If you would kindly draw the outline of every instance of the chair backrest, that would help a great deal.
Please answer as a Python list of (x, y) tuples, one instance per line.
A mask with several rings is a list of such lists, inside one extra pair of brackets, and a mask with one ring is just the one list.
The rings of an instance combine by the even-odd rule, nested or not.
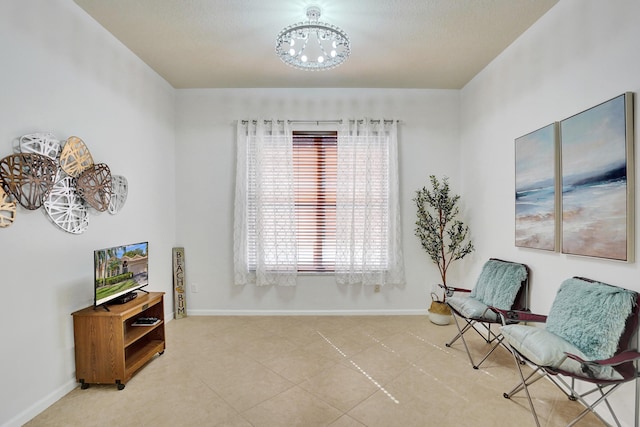
[(640, 293), (636, 293), (636, 299), (634, 307), (632, 312), (627, 319), (627, 321), (622, 335), (621, 336), (618, 348), (618, 352), (629, 350), (635, 350), (633, 339), (636, 334), (638, 330), (639, 319), (640, 315)]
[(564, 281), (559, 288), (546, 321), (546, 329), (569, 342), (579, 349), (589, 358), (593, 360), (600, 360), (609, 358), (621, 351), (628, 349), (638, 321), (638, 306), (639, 296), (636, 292), (581, 277), (574, 277)]
[(523, 264), (491, 258), (484, 265), (475, 286), (470, 295), (470, 297), (474, 298), (489, 306), (493, 306), (503, 310), (520, 309), (527, 309), (528, 289), (528, 282), (529, 270), (527, 266)]

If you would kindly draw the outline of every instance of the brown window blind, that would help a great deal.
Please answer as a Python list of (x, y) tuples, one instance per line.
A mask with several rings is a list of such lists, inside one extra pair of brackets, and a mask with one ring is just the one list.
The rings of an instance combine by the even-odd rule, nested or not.
[(337, 132), (333, 131), (328, 132), (294, 131), (293, 136), (293, 155), (295, 190), (295, 201), (296, 227), (298, 250), (298, 270), (302, 272), (334, 272), (336, 245), (336, 197), (337, 175)]

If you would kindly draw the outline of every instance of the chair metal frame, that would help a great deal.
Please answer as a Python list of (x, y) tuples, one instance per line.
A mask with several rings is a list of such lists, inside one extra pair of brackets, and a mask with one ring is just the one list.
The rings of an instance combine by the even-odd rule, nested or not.
[[(461, 339), (468, 357), (473, 369), (478, 369), (502, 343), (503, 338), (501, 334), (491, 329), (491, 325), (502, 325), (501, 317), (493, 307), (489, 307), (484, 311), (480, 317), (466, 317), (452, 306), (448, 304), (452, 312), (454, 322), (459, 332), (444, 346), (450, 347), (459, 339)], [(491, 347), (478, 363), (475, 363), (472, 356), (464, 335), (468, 330), (474, 330)], [(527, 277), (520, 285), (520, 289), (513, 303), (511, 308), (524, 311), (528, 311), (528, 286), (530, 271), (527, 265), (495, 258), (490, 258), (490, 260), (520, 265), (524, 266), (527, 272)], [(448, 287), (447, 297), (453, 296), (454, 292), (471, 293), (471, 289)], [(490, 311), (496, 313), (496, 321), (490, 321), (485, 315)], [(461, 321), (465, 322), (461, 328)]]
[[(610, 414), (618, 427), (622, 427), (608, 399), (620, 386), (631, 381), (636, 381), (635, 427), (639, 425), (638, 416), (640, 409), (639, 395), (640, 391), (640, 374), (638, 362), (640, 354), (632, 345), (638, 327), (640, 308), (640, 293), (637, 293), (636, 302), (632, 312), (627, 319), (623, 333), (619, 340), (618, 350), (615, 355), (608, 359), (588, 361), (569, 353), (565, 353), (568, 357), (581, 363), (584, 376), (563, 370), (546, 366), (539, 366), (529, 360), (510, 345), (508, 341), (504, 344), (513, 355), (521, 382), (508, 392), (504, 393), (503, 397), (509, 399), (519, 392), (524, 391), (536, 425), (541, 426), (528, 387), (543, 378), (547, 378), (565, 394), (571, 401), (579, 401), (585, 408), (567, 427), (574, 425), (591, 412), (605, 424), (610, 425), (594, 409), (599, 405), (604, 402)], [(505, 325), (510, 321), (516, 320), (520, 322), (546, 322), (547, 316), (528, 312), (497, 310)], [(593, 366), (611, 366), (621, 375), (622, 379), (602, 379), (594, 378), (590, 370)], [(583, 392), (577, 392), (575, 387), (576, 381), (590, 383), (594, 386)], [(530, 366), (533, 370), (526, 378), (521, 367), (526, 365)], [(598, 393), (597, 399), (590, 403), (584, 398), (594, 393)], [(595, 281), (582, 277), (575, 277), (588, 282)]]

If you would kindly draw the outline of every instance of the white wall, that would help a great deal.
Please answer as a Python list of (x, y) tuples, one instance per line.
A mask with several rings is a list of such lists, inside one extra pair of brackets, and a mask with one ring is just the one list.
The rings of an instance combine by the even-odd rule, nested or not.
[[(558, 4), (469, 83), (461, 92), (461, 126), (463, 193), (471, 210), (471, 225), (476, 237), (479, 258), (469, 269), (479, 271), (481, 258), (495, 256), (526, 262), (532, 269), (531, 294), (533, 311), (547, 313), (562, 279), (579, 275), (640, 291), (638, 262), (624, 263), (514, 247), (514, 139), (553, 122), (561, 120), (628, 91), (636, 92), (635, 137), (637, 146), (639, 127), (637, 101), (640, 90), (640, 59), (637, 42), (640, 38), (640, 29), (637, 19), (640, 14), (640, 3), (636, 0), (563, 0)], [(624, 408), (626, 425), (632, 425), (633, 389), (630, 385), (618, 393), (618, 405)], [(636, 225), (640, 217), (636, 202)], [(636, 179), (636, 190), (640, 188)]]
[[(428, 288), (439, 281), (436, 267), (429, 261), (413, 233), (416, 209), (412, 200), (416, 190), (427, 184), (429, 174), (449, 175), (453, 191), (459, 189), (458, 144), (459, 91), (437, 90), (331, 89), (220, 89), (216, 90), (178, 90), (176, 111), (177, 167), (176, 175), (179, 243), (185, 247), (187, 284), (198, 284), (199, 293), (187, 293), (188, 312), (192, 314), (223, 313), (305, 313), (424, 312), (428, 306)], [(235, 155), (235, 120), (258, 117), (324, 120), (343, 118), (393, 118), (401, 120), (400, 128), (399, 153), (403, 243), (407, 284), (398, 288), (385, 286), (379, 294), (369, 287), (344, 287), (336, 285), (334, 277), (301, 276), (296, 288), (240, 286), (233, 285), (233, 219)]]
[(63, 140), (75, 134), (85, 141), (96, 163), (107, 163), (114, 174), (124, 175), (129, 181), (128, 201), (118, 215), (92, 213), (88, 230), (79, 236), (66, 233), (50, 223), (43, 210), (29, 211), (19, 206), (15, 224), (0, 230), (0, 279), (2, 300), (0, 338), (0, 375), (3, 385), (0, 389), (0, 425), (21, 425), (76, 386), (74, 367), (72, 312), (93, 303), (93, 249), (145, 240), (150, 242), (150, 289), (168, 292), (172, 290), (171, 251), (175, 241), (174, 128), (174, 90), (70, 0), (10, 0), (0, 2), (0, 153), (0, 158), (11, 154), (14, 139), (24, 134), (41, 131), (51, 131)]

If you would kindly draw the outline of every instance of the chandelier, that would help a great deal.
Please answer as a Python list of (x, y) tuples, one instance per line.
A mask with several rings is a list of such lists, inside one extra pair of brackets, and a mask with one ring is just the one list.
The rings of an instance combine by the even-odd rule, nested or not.
[(326, 70), (336, 67), (344, 62), (350, 54), (350, 42), (348, 36), (343, 30), (336, 26), (318, 21), (320, 14), (320, 8), (311, 5), (307, 10), (308, 21), (291, 25), (283, 29), (277, 36), (275, 50), (280, 59), (287, 64), (298, 69), (314, 71)]

